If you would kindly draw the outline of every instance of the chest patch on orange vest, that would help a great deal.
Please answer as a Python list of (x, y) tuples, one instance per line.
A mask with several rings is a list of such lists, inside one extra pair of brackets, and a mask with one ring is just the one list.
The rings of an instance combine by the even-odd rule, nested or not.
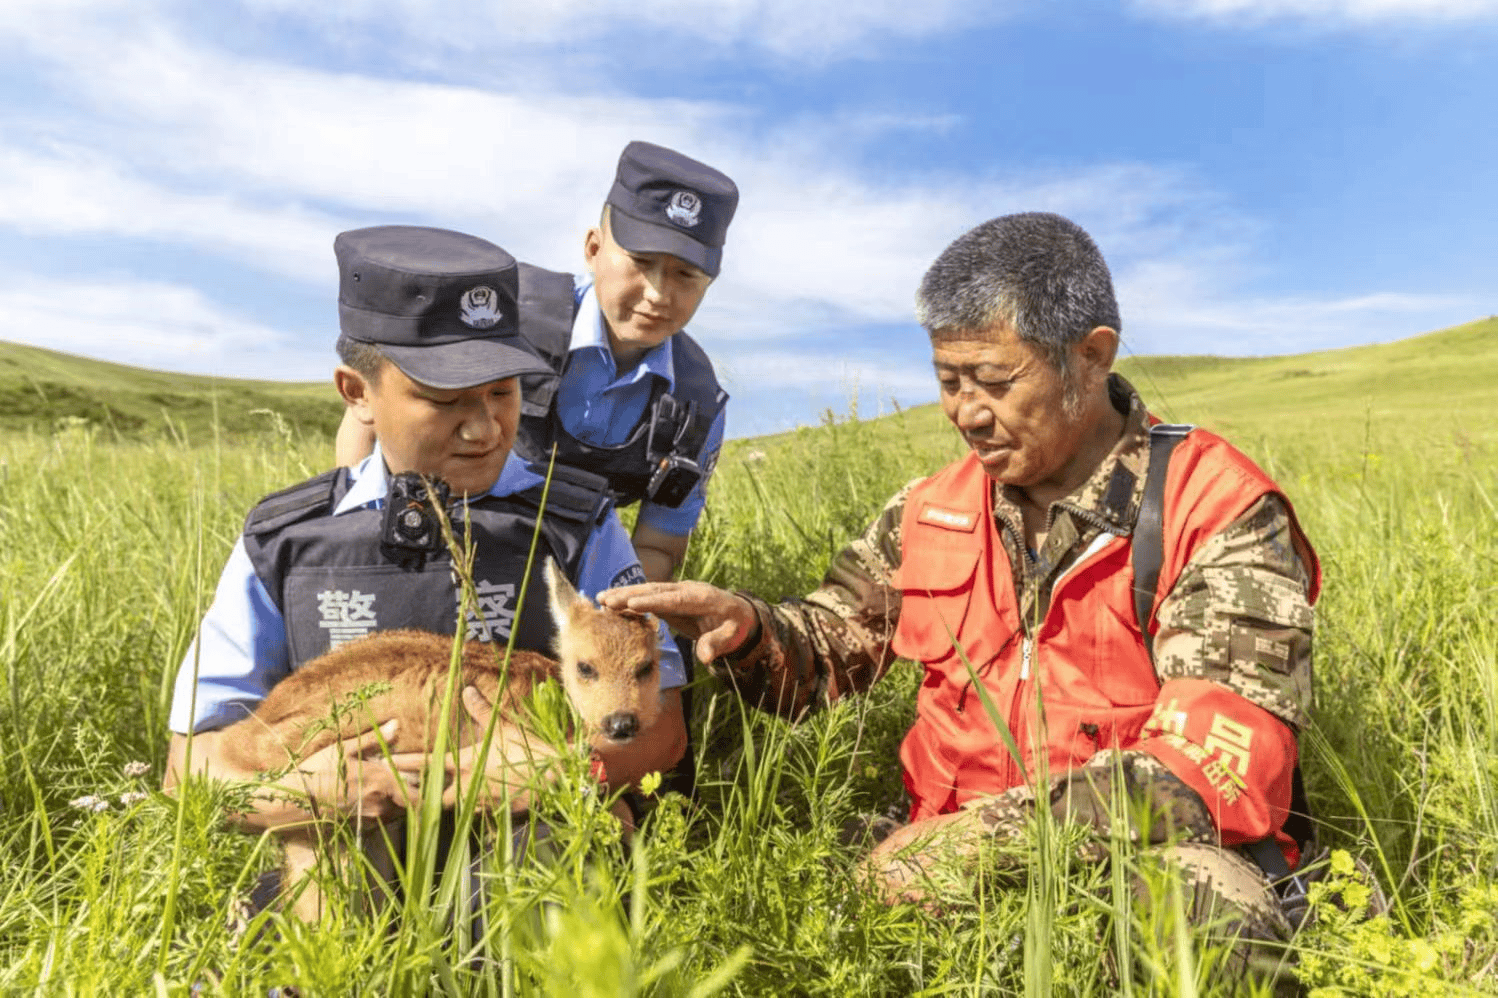
[(978, 520), (977, 514), (971, 511), (952, 510), (929, 503), (924, 504), (918, 517), (919, 522), (929, 524), (951, 530), (971, 533), (975, 528)]

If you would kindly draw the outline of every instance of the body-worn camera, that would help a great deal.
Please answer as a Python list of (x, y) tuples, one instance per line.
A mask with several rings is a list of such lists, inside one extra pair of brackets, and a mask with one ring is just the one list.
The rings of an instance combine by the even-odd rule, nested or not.
[(441, 478), (425, 478), (416, 472), (404, 472), (390, 477), (382, 527), (381, 547), (386, 556), (406, 568), (420, 569), (428, 557), (446, 550), (440, 520), (448, 515), (449, 486)]
[(677, 508), (702, 478), (701, 468), (695, 460), (683, 455), (684, 441), (692, 427), (697, 413), (697, 402), (682, 404), (668, 394), (661, 394), (656, 402), (647, 443), (647, 459), (654, 464), (644, 497), (655, 504)]
[(700, 480), (702, 476), (700, 467), (696, 461), (673, 454), (660, 459), (647, 485), (646, 498), (650, 501), (663, 506), (674, 508), (678, 507)]

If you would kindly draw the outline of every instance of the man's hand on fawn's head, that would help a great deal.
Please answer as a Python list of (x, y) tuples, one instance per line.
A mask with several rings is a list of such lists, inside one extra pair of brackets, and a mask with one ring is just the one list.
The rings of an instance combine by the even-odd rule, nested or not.
[(612, 610), (654, 614), (676, 630), (696, 640), (695, 651), (699, 660), (706, 663), (738, 650), (750, 639), (757, 624), (757, 616), (752, 605), (742, 597), (703, 582), (689, 581), (674, 583), (649, 583), (606, 590), (598, 594), (599, 604)]

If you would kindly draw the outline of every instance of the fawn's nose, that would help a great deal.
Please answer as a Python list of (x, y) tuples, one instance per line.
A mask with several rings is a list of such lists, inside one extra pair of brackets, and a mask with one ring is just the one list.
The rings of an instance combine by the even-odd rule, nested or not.
[(625, 741), (634, 737), (639, 729), (639, 720), (635, 714), (626, 712), (616, 712), (605, 717), (602, 723), (603, 732), (610, 738), (617, 741)]

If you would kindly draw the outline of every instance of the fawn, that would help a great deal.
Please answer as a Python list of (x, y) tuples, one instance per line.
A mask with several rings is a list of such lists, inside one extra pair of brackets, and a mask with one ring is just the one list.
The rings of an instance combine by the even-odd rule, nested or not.
[[(388, 743), (391, 753), (429, 751), (439, 726), (449, 675), (453, 638), (422, 631), (394, 630), (375, 633), (331, 650), (278, 683), (250, 716), (224, 729), (226, 759), (249, 772), (275, 772), (326, 746), (393, 719), (399, 723)], [(544, 569), (556, 631), (555, 660), (531, 651), (514, 650), (505, 669), (494, 645), (473, 641), (463, 647), (457, 691), (471, 684), (506, 720), (518, 721), (521, 702), (539, 682), (559, 679), (594, 743), (629, 741), (656, 722), (661, 708), (658, 631), (653, 617), (600, 610), (577, 590), (549, 558)], [(286, 855), (282, 886), (296, 915), (309, 921), (319, 918), (323, 906), (314, 871), (318, 848), (337, 853), (336, 839), (310, 823), (280, 827)], [(481, 740), (483, 733), (455, 694), (449, 719), (449, 743), (464, 746)], [(372, 860), (383, 852), (380, 828), (362, 832), (363, 850)], [(491, 765), (502, 755), (496, 742)], [(614, 813), (627, 817), (621, 803)]]

